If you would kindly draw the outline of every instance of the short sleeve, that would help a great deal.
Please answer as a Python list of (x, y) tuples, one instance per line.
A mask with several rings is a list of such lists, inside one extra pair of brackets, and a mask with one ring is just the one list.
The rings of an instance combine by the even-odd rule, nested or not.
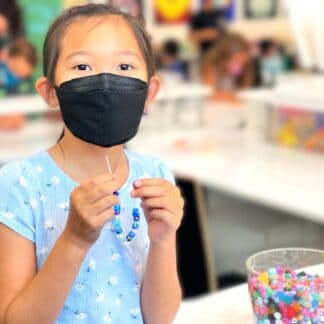
[(29, 183), (28, 178), (23, 170), (18, 166), (14, 164), (9, 164), (0, 169), (0, 222), (20, 235), (34, 242), (35, 240), (35, 223), (34, 210), (37, 206), (37, 201), (31, 194), (31, 183)]
[(168, 168), (167, 164), (161, 161), (159, 161), (159, 171), (161, 178), (162, 178), (169, 181), (173, 184), (175, 184), (175, 179), (173, 174), (169, 167)]

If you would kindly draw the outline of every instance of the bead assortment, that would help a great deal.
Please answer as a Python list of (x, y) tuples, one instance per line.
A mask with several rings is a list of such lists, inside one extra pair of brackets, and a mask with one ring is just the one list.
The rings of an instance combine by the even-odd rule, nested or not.
[(249, 290), (253, 306), (256, 322), (258, 324), (293, 324), (298, 323), (303, 324), (324, 323), (324, 302), (323, 298), (324, 286), (324, 276), (308, 274), (304, 272), (299, 272), (281, 267), (276, 267), (264, 272), (253, 274), (249, 276)]

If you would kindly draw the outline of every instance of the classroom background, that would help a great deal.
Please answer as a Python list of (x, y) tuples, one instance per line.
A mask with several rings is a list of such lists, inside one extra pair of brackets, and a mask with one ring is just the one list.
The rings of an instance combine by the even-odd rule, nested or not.
[[(173, 170), (186, 201), (184, 221), (178, 236), (179, 270), (186, 300), (179, 315), (186, 324), (199, 315), (198, 323), (244, 323), (229, 318), (234, 315), (231, 308), (242, 292), (226, 294), (228, 288), (246, 282), (246, 258), (261, 250), (285, 247), (302, 247), (324, 249), (324, 50), (324, 2), (320, 0), (146, 0), (67, 1), (51, 0), (0, 0), (0, 165), (26, 156), (51, 146), (58, 138), (63, 128), (59, 110), (50, 112), (34, 89), (34, 81), (42, 75), (41, 54), (43, 40), (49, 24), (63, 9), (73, 5), (91, 2), (109, 3), (133, 14), (144, 17), (153, 42), (157, 70), (162, 82), (162, 88), (151, 111), (143, 117), (139, 134), (127, 146), (131, 149), (161, 157)], [(236, 312), (248, 313), (244, 301), (240, 306), (236, 305)], [(221, 321), (211, 319), (217, 314), (224, 317)], [(214, 296), (214, 304), (205, 296)], [(223, 307), (214, 309), (216, 301)]]

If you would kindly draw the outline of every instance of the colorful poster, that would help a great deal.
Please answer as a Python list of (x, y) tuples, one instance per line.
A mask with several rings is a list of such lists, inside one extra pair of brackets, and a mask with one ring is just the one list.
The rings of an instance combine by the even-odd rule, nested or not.
[(185, 23), (189, 21), (192, 15), (193, 1), (191, 0), (154, 0), (154, 14), (156, 23), (163, 24), (172, 24)]

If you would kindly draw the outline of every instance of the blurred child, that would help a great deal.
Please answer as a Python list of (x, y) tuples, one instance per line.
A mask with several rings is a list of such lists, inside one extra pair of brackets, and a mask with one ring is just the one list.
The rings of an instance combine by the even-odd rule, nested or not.
[(22, 38), (16, 40), (9, 44), (8, 49), (8, 53), (4, 60), (0, 61), (0, 88), (4, 88), (8, 93), (16, 93), (19, 91), (19, 87), (22, 82), (30, 77), (34, 71), (37, 63), (37, 55), (36, 50), (33, 45), (26, 40)]
[(167, 74), (172, 75), (177, 79), (182, 80), (186, 78), (185, 66), (184, 62), (179, 58), (180, 47), (177, 41), (171, 39), (164, 42), (162, 46), (161, 52), (159, 56), (160, 62), (160, 68), (163, 75)]
[[(0, 61), (0, 88), (7, 94), (18, 94), (19, 92), (20, 85), (32, 75), (37, 63), (37, 56), (35, 48), (27, 41), (21, 38), (14, 41), (8, 46), (8, 53), (5, 58), (5, 60)], [(21, 127), (24, 123), (25, 119), (23, 115), (19, 114), (14, 115), (10, 115), (0, 116), (0, 130), (15, 130)]]
[(202, 68), (202, 78), (204, 82), (214, 87), (215, 91), (214, 98), (224, 100), (236, 100), (236, 91), (242, 89), (248, 88), (252, 86), (254, 81), (254, 68), (249, 44), (243, 37), (237, 34), (227, 34), (213, 46), (206, 54), (203, 59)]
[(21, 11), (18, 5), (15, 0), (0, 0), (0, 60), (2, 59), (3, 51), (4, 47), (9, 44), (10, 39), (23, 35), (23, 27)]
[(280, 52), (279, 46), (273, 40), (269, 39), (265, 39), (259, 42), (259, 71), (263, 87), (264, 86), (270, 86), (274, 84), (278, 76), (284, 69), (284, 65), (283, 58)]

